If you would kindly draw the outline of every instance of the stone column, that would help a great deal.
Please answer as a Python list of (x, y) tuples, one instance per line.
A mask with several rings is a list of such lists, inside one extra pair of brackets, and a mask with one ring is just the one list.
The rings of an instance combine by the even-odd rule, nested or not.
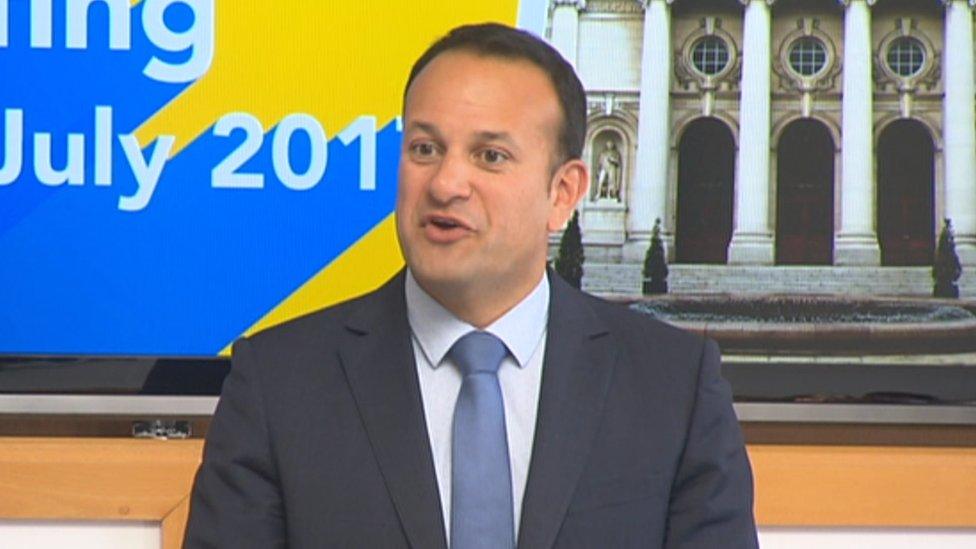
[[(628, 262), (642, 261), (649, 245), (651, 231), (656, 219), (660, 218), (667, 233), (669, 225), (666, 213), (670, 124), (670, 90), (672, 67), (670, 5), (674, 0), (643, 0), (645, 10), (644, 17), (641, 64), (637, 153), (635, 174), (628, 200), (627, 239), (624, 249), (624, 260)], [(665, 235), (665, 241), (670, 242), (669, 233)]]
[(774, 260), (774, 246), (769, 215), (770, 185), (771, 50), (771, 22), (770, 7), (776, 0), (739, 0), (745, 5), (740, 114), (740, 139), (736, 164), (735, 201), (735, 226), (729, 249), (729, 264), (772, 264)]
[(880, 252), (876, 229), (876, 208), (875, 157), (873, 143), (873, 93), (870, 7), (877, 0), (839, 0), (845, 6), (842, 105), (842, 125), (841, 200), (840, 227), (836, 230), (834, 263), (838, 265), (880, 265)]
[(578, 51), (579, 19), (579, 11), (585, 8), (585, 0), (554, 0), (551, 31), (551, 43), (563, 56), (569, 63), (576, 67)]
[[(579, 11), (585, 8), (585, 0), (553, 0), (552, 15), (549, 40), (551, 45), (575, 68), (577, 64), (579, 25)], [(561, 231), (550, 233), (549, 238), (550, 250), (555, 250), (558, 245), (563, 233)], [(585, 227), (585, 222), (581, 220), (582, 227)]]
[(955, 234), (956, 251), (964, 265), (976, 267), (976, 112), (974, 108), (974, 65), (972, 7), (976, 0), (943, 0), (946, 7), (944, 56), (943, 67), (945, 96), (944, 105), (945, 206), (945, 214), (952, 222)]

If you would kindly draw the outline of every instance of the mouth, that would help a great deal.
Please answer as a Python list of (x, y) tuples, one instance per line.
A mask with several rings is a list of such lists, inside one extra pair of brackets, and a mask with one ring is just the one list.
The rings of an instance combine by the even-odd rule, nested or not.
[(465, 224), (459, 220), (453, 217), (441, 215), (431, 215), (426, 217), (426, 224), (431, 224), (441, 229), (466, 228)]
[(462, 238), (474, 230), (470, 226), (460, 219), (452, 216), (439, 214), (432, 214), (424, 217), (423, 221), (421, 225), (424, 232), (431, 241), (439, 243), (449, 243)]

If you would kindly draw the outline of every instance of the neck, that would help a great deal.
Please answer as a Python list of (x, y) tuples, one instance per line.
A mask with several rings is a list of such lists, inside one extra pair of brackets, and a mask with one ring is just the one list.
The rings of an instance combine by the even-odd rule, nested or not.
[(523, 300), (533, 291), (546, 274), (544, 269), (538, 275), (527, 278), (517, 284), (467, 283), (457, 283), (438, 281), (426, 281), (415, 277), (419, 286), (438, 303), (461, 320), (482, 330), (497, 320)]

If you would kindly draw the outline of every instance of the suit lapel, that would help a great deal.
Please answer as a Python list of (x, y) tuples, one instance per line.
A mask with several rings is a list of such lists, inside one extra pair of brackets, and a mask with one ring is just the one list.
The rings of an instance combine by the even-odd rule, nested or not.
[(592, 311), (584, 296), (573, 290), (557, 275), (550, 273), (551, 293), (548, 330), (538, 414), (530, 468), (523, 502), (518, 546), (523, 549), (547, 548), (553, 545), (581, 474), (597, 431), (616, 356), (607, 328)]
[(362, 305), (347, 321), (345, 338), (340, 349), (341, 361), (387, 487), (411, 547), (446, 548), (442, 514), (416, 370), (403, 290), (404, 276), (402, 272), (376, 293), (364, 299)]

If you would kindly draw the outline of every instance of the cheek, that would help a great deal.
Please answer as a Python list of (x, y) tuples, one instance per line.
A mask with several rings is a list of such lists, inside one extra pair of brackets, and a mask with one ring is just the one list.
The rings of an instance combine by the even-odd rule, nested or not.
[(415, 209), (417, 201), (421, 191), (421, 186), (419, 183), (419, 178), (410, 170), (401, 168), (398, 174), (398, 182), (396, 200), (396, 209), (398, 214), (406, 213), (408, 211)]
[(513, 235), (517, 238), (520, 244), (524, 245), (535, 239), (544, 232), (548, 233), (547, 226), (549, 222), (550, 212), (549, 198), (544, 189), (535, 189), (534, 192), (523, 192), (511, 195), (491, 205), (491, 211), (495, 211), (495, 222), (501, 225), (501, 232)]

